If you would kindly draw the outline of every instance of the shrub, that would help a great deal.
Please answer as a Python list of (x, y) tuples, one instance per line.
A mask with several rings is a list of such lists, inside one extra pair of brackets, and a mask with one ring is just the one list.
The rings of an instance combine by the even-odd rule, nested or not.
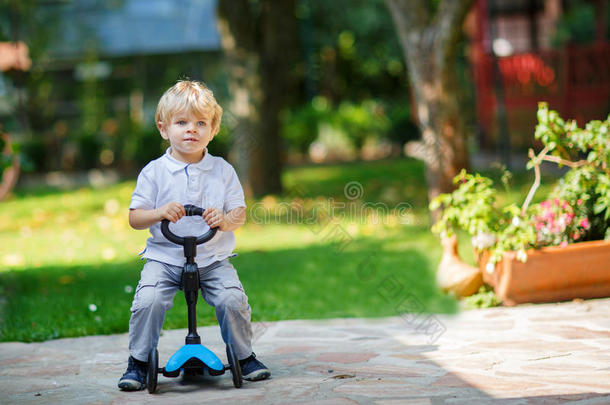
[[(497, 263), (506, 251), (517, 251), (517, 258), (523, 261), (527, 259), (527, 249), (558, 245), (563, 247), (569, 243), (599, 239), (610, 239), (610, 116), (604, 121), (595, 120), (586, 124), (584, 129), (579, 128), (575, 121), (564, 121), (556, 111), (549, 110), (546, 103), (540, 103), (537, 115), (538, 123), (534, 137), (542, 142), (543, 148), (537, 155), (531, 148), (529, 152), (530, 160), (527, 167), (535, 170), (535, 180), (521, 208), (515, 204), (499, 208), (495, 199), (496, 193), (491, 180), (477, 174), (469, 174), (463, 171), (454, 179), (457, 189), (452, 193), (440, 195), (431, 202), (430, 210), (441, 209), (441, 215), (432, 230), (438, 233), (452, 234), (458, 227), (472, 235), (473, 246), (477, 249), (488, 249), (491, 254), (490, 263)], [(561, 166), (568, 166), (569, 170), (559, 181), (546, 200), (538, 204), (529, 205), (540, 183), (540, 166), (543, 161), (553, 162)]]

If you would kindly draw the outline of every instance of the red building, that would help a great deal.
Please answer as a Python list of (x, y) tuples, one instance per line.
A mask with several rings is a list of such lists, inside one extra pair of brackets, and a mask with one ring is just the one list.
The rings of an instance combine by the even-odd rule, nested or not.
[(552, 109), (558, 110), (564, 118), (576, 118), (580, 125), (591, 119), (605, 119), (610, 111), (610, 46), (607, 21), (609, 9), (608, 0), (579, 1), (559, 0), (476, 0), (474, 9), (469, 18), (469, 30), (474, 40), (471, 54), (475, 78), (477, 121), (480, 127), (479, 144), (484, 148), (506, 147), (520, 149), (531, 145), (536, 119), (537, 102), (546, 100)]

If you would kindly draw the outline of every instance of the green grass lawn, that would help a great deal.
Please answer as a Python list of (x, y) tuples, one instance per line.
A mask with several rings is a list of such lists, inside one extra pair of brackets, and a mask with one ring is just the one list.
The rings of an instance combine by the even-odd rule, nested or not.
[[(397, 315), (405, 309), (405, 302), (419, 302), (423, 312), (452, 313), (457, 311), (457, 301), (437, 290), (434, 283), (434, 271), (440, 259), (441, 249), (436, 237), (430, 233), (423, 166), (414, 160), (399, 159), (375, 162), (290, 168), (284, 174), (285, 194), (248, 201), (248, 223), (237, 231), (237, 257), (232, 260), (248, 293), (254, 321), (343, 317), (373, 317)], [(135, 181), (127, 181), (102, 189), (83, 189), (68, 191), (17, 192), (14, 198), (0, 204), (0, 341), (39, 341), (53, 338), (127, 332), (129, 309), (142, 265), (137, 253), (143, 249), (148, 232), (132, 230), (127, 223), (128, 205)], [(174, 301), (174, 306), (167, 314), (164, 328), (186, 328), (186, 311), (183, 295), (179, 292)], [(198, 306), (199, 325), (216, 324), (213, 310), (201, 299)], [(503, 193), (501, 198), (519, 201), (523, 193), (518, 189), (511, 193)], [(468, 243), (463, 243), (460, 250), (466, 260), (473, 260)], [(344, 194), (347, 183), (356, 190), (356, 194)], [(527, 189), (523, 178), (520, 182)]]

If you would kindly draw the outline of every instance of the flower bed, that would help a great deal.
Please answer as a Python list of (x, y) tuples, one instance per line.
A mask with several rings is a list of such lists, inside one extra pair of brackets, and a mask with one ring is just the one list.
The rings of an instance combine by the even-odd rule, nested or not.
[[(595, 287), (595, 283), (606, 283), (610, 277), (610, 243), (598, 241), (610, 239), (610, 117), (604, 121), (590, 121), (583, 130), (573, 121), (563, 121), (555, 111), (549, 110), (546, 104), (540, 103), (535, 138), (542, 142), (543, 148), (537, 155), (530, 148), (528, 168), (534, 168), (535, 180), (522, 205), (513, 204), (498, 208), (495, 197), (497, 193), (490, 179), (463, 171), (453, 180), (458, 187), (453, 193), (440, 195), (431, 202), (430, 209), (440, 211), (439, 219), (432, 229), (442, 235), (450, 235), (457, 229), (463, 229), (471, 235), (474, 249), (482, 252), (480, 266), (484, 267), (483, 275), (486, 282), (494, 286), (497, 294), (507, 303), (552, 301), (579, 297), (583, 298), (610, 296), (610, 289), (606, 284)], [(546, 199), (539, 204), (530, 204), (540, 184), (540, 166), (543, 160), (570, 167)], [(602, 257), (606, 262), (598, 266), (583, 256), (590, 254), (595, 258)], [(511, 177), (507, 171), (502, 180)], [(589, 281), (582, 281), (590, 273)], [(520, 277), (528, 274), (531, 279)]]

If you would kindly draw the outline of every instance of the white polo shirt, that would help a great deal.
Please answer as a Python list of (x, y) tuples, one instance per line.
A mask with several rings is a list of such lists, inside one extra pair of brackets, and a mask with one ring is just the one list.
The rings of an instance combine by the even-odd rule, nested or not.
[[(140, 173), (131, 200), (130, 209), (154, 209), (173, 201), (185, 205), (190, 204), (204, 208), (214, 207), (226, 213), (236, 208), (245, 206), (243, 190), (233, 167), (222, 158), (210, 155), (207, 151), (201, 161), (191, 164), (178, 161), (169, 154), (169, 147), (164, 155), (145, 166)], [(185, 261), (183, 247), (166, 240), (161, 231), (161, 222), (149, 227), (152, 236), (147, 240), (144, 257), (150, 259), (182, 267)], [(198, 267), (203, 267), (216, 261), (225, 259), (232, 255), (235, 244), (234, 232), (218, 231), (212, 240), (198, 246), (196, 260)], [(185, 216), (176, 223), (170, 223), (170, 230), (180, 236), (198, 236), (206, 232), (210, 228), (202, 217), (194, 216)]]

